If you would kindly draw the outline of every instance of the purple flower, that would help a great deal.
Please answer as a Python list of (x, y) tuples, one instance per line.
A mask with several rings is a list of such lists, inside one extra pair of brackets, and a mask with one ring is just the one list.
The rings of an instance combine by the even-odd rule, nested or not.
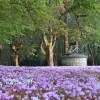
[[(0, 68), (0, 77), (2, 77), (0, 80), (0, 98), (3, 100), (13, 99), (14, 97), (14, 93), (18, 93), (20, 95), (24, 95), (23, 100), (27, 100), (29, 96), (33, 98), (37, 98), (40, 100), (42, 97), (46, 100), (50, 100), (54, 99), (59, 100), (60, 98), (63, 100), (66, 95), (71, 99), (71, 97), (80, 97), (85, 99), (89, 98), (91, 99), (96, 98), (99, 100), (100, 90), (100, 79), (99, 81), (100, 73), (100, 67), (98, 66), (89, 66), (85, 67), (81, 66), (71, 66), (63, 67), (65, 66), (60, 67), (56, 67), (52, 68), (48, 67), (24, 67), (18, 68), (10, 66), (11, 67), (4, 66), (6, 67), (2, 66)], [(12, 92), (12, 95), (10, 95), (10, 92)], [(61, 96), (62, 94), (63, 96)]]
[(100, 96), (99, 95), (98, 100), (100, 100)]

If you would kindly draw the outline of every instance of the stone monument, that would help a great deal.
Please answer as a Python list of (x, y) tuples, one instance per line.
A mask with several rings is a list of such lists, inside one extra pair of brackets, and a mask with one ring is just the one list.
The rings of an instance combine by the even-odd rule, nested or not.
[(70, 47), (67, 53), (63, 56), (62, 57), (62, 65), (67, 66), (87, 66), (87, 56), (83, 54), (78, 52), (78, 42), (72, 42), (71, 44), (70, 42)]

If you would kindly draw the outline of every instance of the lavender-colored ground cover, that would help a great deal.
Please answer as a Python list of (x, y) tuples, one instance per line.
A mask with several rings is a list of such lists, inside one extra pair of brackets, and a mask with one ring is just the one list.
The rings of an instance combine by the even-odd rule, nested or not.
[(23, 67), (19, 68), (10, 66), (9, 67), (5, 66), (0, 66), (0, 100), (100, 100), (100, 66), (80, 67), (76, 66), (60, 67), (51, 67), (53, 68), (47, 67)]

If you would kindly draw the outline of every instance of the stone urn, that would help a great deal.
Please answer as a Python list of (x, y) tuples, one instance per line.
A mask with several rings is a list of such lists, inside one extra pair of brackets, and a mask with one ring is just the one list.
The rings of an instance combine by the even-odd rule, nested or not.
[(83, 54), (75, 53), (71, 53), (73, 54), (67, 54), (63, 56), (62, 57), (62, 65), (65, 66), (87, 66), (87, 56)]

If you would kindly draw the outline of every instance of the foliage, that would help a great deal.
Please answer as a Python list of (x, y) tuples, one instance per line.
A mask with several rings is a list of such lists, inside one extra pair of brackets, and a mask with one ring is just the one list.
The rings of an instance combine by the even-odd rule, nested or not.
[[(19, 57), (34, 55), (36, 56), (35, 52), (38, 52), (38, 56), (41, 55), (39, 49), (40, 51), (39, 45), (40, 47), (40, 40), (43, 33), (45, 33), (46, 36), (49, 42), (50, 38), (50, 30), (52, 29), (54, 33), (57, 33), (57, 40), (55, 45), (54, 54), (59, 56), (62, 55), (61, 51), (62, 51), (64, 47), (62, 46), (63, 42), (62, 34), (64, 34), (68, 32), (68, 36), (70, 41), (78, 41), (82, 48), (82, 45), (86, 43), (95, 44), (99, 44), (100, 36), (100, 28), (97, 26), (100, 26), (100, 1), (98, 0), (41, 0), (43, 1), (37, 0), (0, 0), (0, 43), (5, 43), (10, 44), (14, 42), (13, 40), (21, 37), (22, 41), (23, 41), (22, 46), (22, 47), (19, 54), (21, 56)], [(65, 21), (65, 17), (67, 13), (68, 15), (68, 23)], [(59, 43), (61, 43), (62, 50), (59, 51)]]
[(88, 57), (89, 66), (90, 65), (98, 65), (99, 64), (98, 60), (99, 62), (100, 54), (100, 45), (94, 43), (90, 44), (92, 43), (88, 43), (84, 45), (83, 51)]
[[(26, 29), (30, 30), (34, 30), (43, 24), (43, 22), (50, 16), (46, 13), (48, 13), (48, 9), (46, 9), (45, 2), (44, 2), (45, 0), (40, 2), (39, 0), (35, 1), (37, 0), (27, 0), (29, 1), (23, 0), (8, 0), (4, 1), (6, 0), (0, 2), (1, 7), (0, 5), (0, 7), (3, 9), (0, 9), (0, 14), (1, 12), (0, 17), (1, 15), (0, 19), (1, 23), (0, 25), (1, 29), (0, 33), (1, 31), (2, 35), (3, 33), (5, 37), (4, 38), (7, 36), (11, 37), (14, 36), (22, 35), (25, 30)], [(45, 15), (45, 19), (44, 17)]]

